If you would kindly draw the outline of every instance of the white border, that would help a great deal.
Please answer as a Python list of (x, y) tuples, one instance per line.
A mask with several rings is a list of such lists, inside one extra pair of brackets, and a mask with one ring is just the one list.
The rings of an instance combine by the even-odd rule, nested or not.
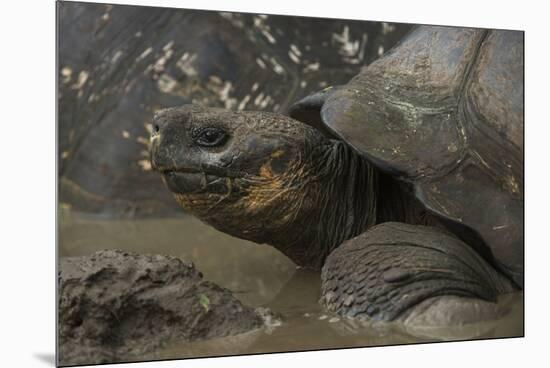
[[(363, 366), (452, 367), (519, 367), (532, 361), (547, 360), (548, 281), (549, 243), (547, 235), (548, 179), (543, 175), (548, 172), (547, 151), (549, 146), (548, 111), (548, 13), (542, 5), (536, 7), (524, 1), (510, 1), (486, 2), (465, 0), (447, 1), (396, 0), (363, 2), (355, 0), (322, 1), (270, 0), (266, 1), (220, 0), (186, 1), (165, 0), (147, 1), (132, 0), (112, 2), (162, 6), (360, 19), (522, 29), (526, 31), (526, 339), (515, 339), (342, 350), (306, 353), (275, 354), (252, 356), (116, 365), (122, 367), (264, 367), (299, 366), (330, 367), (359, 365)], [(0, 243), (4, 249), (1, 267), (2, 297), (0, 310), (2, 341), (0, 359), (3, 367), (22, 366), (28, 367), (52, 366), (40, 358), (54, 353), (54, 238), (55, 188), (54, 55), (54, 2), (41, 0), (25, 1), (3, 2), (0, 22), (2, 75), (1, 121), (2, 127), (0, 186), (1, 200)]]

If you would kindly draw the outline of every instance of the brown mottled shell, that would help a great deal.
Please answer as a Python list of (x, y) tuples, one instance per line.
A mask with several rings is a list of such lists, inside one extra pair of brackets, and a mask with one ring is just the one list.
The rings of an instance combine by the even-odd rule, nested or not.
[(449, 224), (473, 230), (474, 237), (481, 237), (500, 268), (519, 284), (523, 286), (523, 129), (523, 32), (430, 26), (421, 26), (414, 30), (399, 44), (381, 58), (366, 67), (346, 85), (327, 95), (319, 115), (326, 128), (344, 140), (382, 169), (414, 185), (418, 199), (429, 209), (446, 219)]

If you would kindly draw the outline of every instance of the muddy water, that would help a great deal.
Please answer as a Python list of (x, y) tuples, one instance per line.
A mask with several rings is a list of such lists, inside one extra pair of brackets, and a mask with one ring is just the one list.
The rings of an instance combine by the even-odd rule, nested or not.
[(195, 263), (207, 279), (232, 290), (239, 299), (248, 305), (268, 307), (282, 315), (283, 323), (278, 326), (237, 336), (192, 343), (177, 342), (142, 359), (166, 359), (173, 358), (319, 349), (343, 347), (397, 344), (432, 341), (519, 336), (523, 335), (523, 298), (521, 293), (503, 298), (500, 303), (510, 311), (500, 319), (461, 327), (419, 331), (410, 331), (397, 324), (373, 324), (338, 318), (323, 311), (317, 303), (319, 298), (320, 278), (318, 273), (299, 269), (283, 255), (271, 247), (240, 240), (219, 232), (190, 216), (170, 219), (110, 220), (74, 214), (65, 211), (60, 215), (59, 242), (59, 256), (87, 255), (98, 250), (115, 248), (142, 253), (156, 253), (172, 255)]

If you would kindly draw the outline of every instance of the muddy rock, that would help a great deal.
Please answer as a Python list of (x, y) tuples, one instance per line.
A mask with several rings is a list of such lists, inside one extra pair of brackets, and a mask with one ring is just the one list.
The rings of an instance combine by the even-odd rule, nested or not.
[(142, 255), (115, 250), (98, 251), (90, 256), (61, 258), (58, 277), (59, 287), (59, 316), (58, 320), (59, 364), (64, 365), (101, 363), (133, 360), (132, 358), (152, 351), (171, 341), (192, 341), (243, 333), (264, 326), (263, 317), (252, 308), (245, 306), (227, 290), (203, 279), (202, 275), (193, 265), (174, 257), (161, 255)]

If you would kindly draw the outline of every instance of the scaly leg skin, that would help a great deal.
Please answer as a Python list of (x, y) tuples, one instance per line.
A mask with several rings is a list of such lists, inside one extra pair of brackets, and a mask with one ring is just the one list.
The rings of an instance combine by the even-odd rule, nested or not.
[(327, 309), (343, 316), (378, 321), (401, 321), (410, 326), (434, 327), (459, 325), (487, 320), (498, 317), (497, 296), (516, 290), (513, 284), (466, 244), (453, 235), (439, 228), (392, 222), (388, 222), (374, 226), (366, 232), (345, 242), (330, 254), (322, 270), (322, 283), (321, 304)]

